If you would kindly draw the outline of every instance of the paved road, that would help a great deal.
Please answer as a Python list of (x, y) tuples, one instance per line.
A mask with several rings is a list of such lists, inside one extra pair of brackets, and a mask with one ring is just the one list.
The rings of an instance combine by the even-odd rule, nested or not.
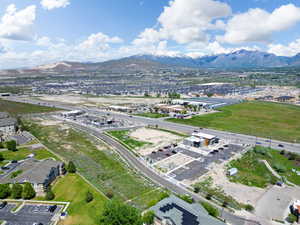
[[(140, 172), (146, 177), (148, 178), (158, 185), (168, 189), (177, 194), (183, 195), (187, 194), (191, 196), (197, 201), (206, 201), (204, 198), (188, 190), (184, 187), (179, 184), (178, 182), (174, 181), (173, 182), (166, 177), (158, 174), (148, 167), (131, 152), (118, 142), (112, 138), (100, 132), (95, 129), (88, 127), (82, 126), (76, 123), (70, 123), (74, 128), (85, 132), (93, 136), (102, 140), (106, 143), (113, 147), (121, 156), (123, 158), (132, 166)], [(223, 218), (230, 223), (234, 225), (257, 225), (258, 223), (246, 220), (230, 213), (225, 210), (223, 213)]]
[[(108, 113), (118, 119), (123, 119), (130, 120), (138, 124), (151, 125), (157, 125), (162, 128), (168, 129), (184, 133), (191, 133), (195, 130), (200, 128), (197, 127), (173, 123), (162, 120), (136, 116), (130, 116), (126, 114), (114, 112), (101, 111), (100, 109), (91, 107), (82, 107), (70, 105), (71, 104), (52, 102), (39, 100), (23, 99), (18, 97), (12, 96), (4, 98), (6, 99), (19, 102), (24, 102), (34, 104), (49, 106), (60, 108), (66, 110), (84, 110), (90, 113), (98, 115), (105, 115)], [(214, 135), (220, 138), (228, 139), (240, 144), (249, 144), (253, 145), (256, 144), (267, 147), (271, 147), (279, 150), (284, 149), (288, 151), (293, 152), (300, 153), (300, 144), (291, 143), (275, 140), (271, 140), (264, 138), (257, 137), (248, 135), (234, 133), (223, 131), (216, 130), (203, 128), (201, 131), (205, 133)], [(284, 148), (278, 147), (283, 144)]]

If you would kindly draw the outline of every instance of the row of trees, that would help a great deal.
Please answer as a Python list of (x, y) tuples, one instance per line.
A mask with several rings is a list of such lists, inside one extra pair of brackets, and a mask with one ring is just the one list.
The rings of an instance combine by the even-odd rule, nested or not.
[(14, 185), (6, 184), (0, 184), (0, 199), (4, 199), (10, 197), (10, 196), (14, 199), (26, 199), (26, 200), (34, 198), (36, 196), (36, 192), (35, 191), (30, 183), (25, 183), (24, 185), (20, 184), (12, 184)]
[(17, 151), (17, 144), (15, 140), (9, 140), (11, 141), (4, 142), (0, 142), (0, 148), (6, 148), (11, 151)]

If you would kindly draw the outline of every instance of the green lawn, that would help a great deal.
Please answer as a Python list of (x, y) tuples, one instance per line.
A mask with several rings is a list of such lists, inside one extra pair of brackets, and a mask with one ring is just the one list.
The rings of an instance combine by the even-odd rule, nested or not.
[(172, 118), (167, 121), (190, 125), (198, 127), (205, 127), (215, 129), (228, 131), (262, 137), (269, 138), (291, 142), (295, 141), (300, 142), (300, 107), (292, 105), (264, 102), (257, 102), (246, 102), (221, 108), (221, 112), (200, 116), (196, 116), (190, 119), (184, 120)]
[[(98, 224), (98, 220), (103, 208), (103, 204), (108, 200), (101, 194), (83, 180), (80, 176), (68, 174), (64, 177), (58, 180), (53, 187), (53, 192), (55, 193), (55, 197), (54, 201), (67, 201), (71, 203), (68, 209), (69, 216), (66, 221), (59, 222), (62, 225), (93, 225)], [(85, 198), (87, 190), (93, 194), (94, 199), (91, 203), (86, 203)]]
[(8, 161), (15, 160), (22, 160), (26, 158), (29, 154), (33, 153), (35, 154), (35, 158), (39, 160), (50, 158), (54, 158), (57, 159), (57, 157), (50, 152), (44, 149), (32, 150), (22, 147), (17, 149), (19, 150), (15, 152), (11, 151), (2, 151), (1, 153), (3, 156), (5, 160), (10, 160)]
[(155, 186), (150, 182), (126, 166), (117, 154), (101, 142), (96, 140), (91, 141), (91, 137), (81, 132), (76, 131), (72, 129), (62, 129), (59, 125), (53, 126), (44, 126), (32, 121), (23, 121), (31, 133), (37, 137), (43, 144), (66, 160), (67, 161), (73, 160), (79, 172), (91, 183), (104, 193), (113, 192), (114, 196), (124, 201), (133, 200), (131, 203), (144, 210), (148, 204), (148, 199), (140, 200), (140, 196), (150, 192)]
[(9, 113), (13, 116), (21, 114), (40, 113), (52, 112), (55, 111), (59, 110), (59, 109), (43, 106), (36, 105), (24, 103), (21, 103), (0, 99), (0, 111), (5, 111)]
[(134, 115), (139, 116), (151, 118), (159, 118), (168, 117), (168, 115), (157, 113), (138, 113), (140, 114), (136, 114)]
[(132, 150), (145, 146), (143, 145), (152, 144), (148, 142), (139, 141), (132, 138), (131, 138), (129, 134), (131, 132), (128, 130), (121, 130), (119, 131), (108, 131), (107, 133), (111, 135), (117, 139), (122, 143), (123, 143), (127, 146)]
[(235, 167), (239, 169), (239, 171), (237, 175), (229, 178), (231, 181), (241, 183), (250, 186), (255, 186), (264, 188), (269, 184), (275, 183), (278, 179), (276, 178), (269, 172), (264, 164), (259, 161), (262, 160), (267, 160), (268, 162), (277, 173), (289, 181), (297, 185), (300, 185), (300, 177), (292, 170), (300, 171), (300, 155), (293, 154), (295, 159), (290, 159), (291, 153), (286, 153), (280, 152), (276, 150), (258, 146), (253, 150), (252, 150), (247, 153), (240, 159), (231, 161), (227, 167)]

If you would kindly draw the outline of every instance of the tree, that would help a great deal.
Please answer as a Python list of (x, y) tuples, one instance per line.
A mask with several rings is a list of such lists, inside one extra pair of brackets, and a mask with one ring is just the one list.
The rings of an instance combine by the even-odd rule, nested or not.
[(51, 189), (47, 191), (46, 194), (45, 199), (48, 200), (52, 200), (55, 198), (55, 194), (54, 193)]
[(107, 201), (104, 207), (104, 209), (101, 215), (100, 220), (100, 225), (121, 225), (119, 224), (126, 225), (142, 225), (143, 223), (142, 218), (140, 213), (137, 209), (123, 203), (117, 200), (113, 199), (112, 201)]
[(36, 193), (31, 184), (27, 182), (27, 183), (24, 184), (24, 186), (22, 196), (23, 199), (31, 199), (35, 197)]
[(94, 197), (92, 193), (89, 191), (86, 193), (86, 196), (85, 201), (88, 203), (92, 201), (93, 201)]
[(0, 199), (4, 199), (10, 196), (11, 194), (11, 189), (9, 185), (10, 184), (0, 184)]
[(0, 161), (3, 161), (4, 159), (4, 157), (2, 153), (0, 153)]
[(201, 204), (209, 214), (210, 215), (217, 218), (219, 217), (219, 210), (209, 203), (207, 202), (202, 201)]
[(142, 217), (143, 224), (144, 223), (148, 225), (152, 225), (154, 222), (154, 217), (155, 215), (153, 211), (147, 211)]
[(76, 168), (75, 164), (71, 161), (70, 161), (67, 167), (67, 171), (70, 173), (76, 173)]
[(13, 184), (11, 192), (13, 200), (14, 199), (18, 199), (22, 198), (23, 186), (20, 184)]
[(6, 146), (8, 150), (13, 151), (17, 151), (17, 147), (16, 149), (17, 145), (17, 144), (15, 140), (11, 140), (11, 141), (6, 142)]
[(211, 93), (207, 93), (207, 95), (206, 93), (207, 97), (211, 97), (215, 94)]

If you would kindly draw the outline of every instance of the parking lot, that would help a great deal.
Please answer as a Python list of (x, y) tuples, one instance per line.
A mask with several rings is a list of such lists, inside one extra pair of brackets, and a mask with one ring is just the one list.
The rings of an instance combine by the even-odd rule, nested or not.
[(50, 225), (54, 216), (58, 214), (62, 210), (63, 206), (57, 206), (53, 212), (49, 211), (49, 207), (52, 205), (38, 204), (27, 204), (23, 206), (20, 210), (14, 213), (12, 211), (16, 206), (16, 204), (8, 203), (4, 208), (0, 209), (0, 220), (6, 221), (6, 225), (32, 225), (35, 223), (39, 224), (40, 223), (44, 225)]
[[(222, 147), (211, 152), (206, 156), (199, 154), (199, 153), (182, 148), (169, 149), (162, 151), (165, 153), (166, 151), (168, 155), (170, 151), (176, 152), (175, 154), (179, 153), (190, 156), (195, 160), (187, 163), (188, 164), (183, 165), (168, 173), (169, 176), (179, 181), (190, 180), (195, 180), (209, 171), (209, 167), (214, 165), (215, 163), (219, 164), (230, 159), (232, 157), (237, 153), (241, 152), (244, 148), (242, 146), (229, 144), (230, 145), (224, 145), (227, 147)], [(162, 152), (158, 152), (158, 155), (162, 155)], [(156, 154), (155, 155), (156, 158)]]

